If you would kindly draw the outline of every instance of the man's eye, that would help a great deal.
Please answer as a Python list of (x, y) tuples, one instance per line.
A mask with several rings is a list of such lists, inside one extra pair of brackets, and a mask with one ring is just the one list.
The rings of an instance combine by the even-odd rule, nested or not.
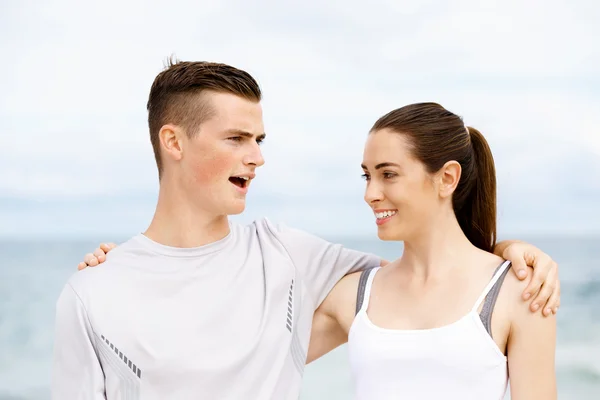
[(242, 140), (242, 137), (238, 136), (234, 137), (227, 138), (230, 140), (236, 141), (238, 142)]

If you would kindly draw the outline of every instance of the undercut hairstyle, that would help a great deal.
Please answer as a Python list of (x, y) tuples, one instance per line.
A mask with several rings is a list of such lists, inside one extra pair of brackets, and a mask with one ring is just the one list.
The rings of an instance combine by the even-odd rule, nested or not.
[(160, 178), (162, 174), (162, 162), (161, 158), (159, 132), (164, 125), (171, 124), (182, 127), (190, 138), (199, 131), (200, 125), (215, 113), (206, 94), (210, 92), (217, 93), (229, 93), (254, 102), (260, 102), (262, 98), (261, 90), (257, 82), (249, 73), (226, 64), (202, 61), (192, 62), (183, 62), (170, 58), (167, 63), (166, 68), (156, 76), (151, 88), (147, 104), (148, 118), (150, 137)]
[(465, 126), (463, 119), (436, 103), (416, 103), (394, 110), (383, 116), (372, 126), (371, 133), (384, 129), (403, 135), (408, 139), (411, 146), (411, 153), (423, 164), (429, 173), (436, 173), (449, 161), (455, 160), (461, 167), (461, 176), (452, 198), (453, 210), (464, 233), (473, 245), (491, 253), (496, 245), (496, 178), (495, 165), (491, 150), (485, 138), (477, 129)]

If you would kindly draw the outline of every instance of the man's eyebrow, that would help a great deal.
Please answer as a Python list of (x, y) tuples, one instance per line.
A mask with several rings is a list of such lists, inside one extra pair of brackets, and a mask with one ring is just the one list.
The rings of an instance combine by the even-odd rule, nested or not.
[[(225, 132), (228, 134), (232, 134), (241, 136), (249, 138), (253, 138), (254, 136), (255, 135), (247, 131), (236, 129), (230, 129)], [(262, 133), (262, 134), (257, 135), (257, 140), (264, 140), (266, 137), (266, 133)]]
[[(376, 170), (387, 167), (393, 167), (402, 168), (398, 164), (390, 162), (382, 162), (384, 163), (380, 163), (375, 166), (375, 170)], [(361, 164), (361, 168), (364, 170), (368, 170), (368, 168), (363, 164)]]

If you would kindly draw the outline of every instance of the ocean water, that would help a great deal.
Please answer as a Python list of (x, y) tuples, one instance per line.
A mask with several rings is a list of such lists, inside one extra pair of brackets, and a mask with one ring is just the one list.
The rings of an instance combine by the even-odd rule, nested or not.
[[(54, 307), (58, 295), (68, 277), (76, 271), (76, 265), (86, 253), (95, 248), (100, 241), (89, 240), (83, 241), (37, 240), (33, 241), (0, 241), (0, 400), (36, 400), (49, 398), (50, 371), (53, 340)], [(560, 265), (562, 288), (562, 305), (558, 315), (557, 372), (559, 399), (600, 399), (600, 238), (549, 237), (541, 238), (519, 238), (533, 243), (551, 254)], [(342, 346), (306, 367), (301, 400), (322, 400), (350, 399), (352, 395), (351, 377), (348, 366), (346, 346)], [(375, 252), (390, 260), (396, 258), (402, 251), (397, 244), (347, 238), (327, 238), (354, 248)]]

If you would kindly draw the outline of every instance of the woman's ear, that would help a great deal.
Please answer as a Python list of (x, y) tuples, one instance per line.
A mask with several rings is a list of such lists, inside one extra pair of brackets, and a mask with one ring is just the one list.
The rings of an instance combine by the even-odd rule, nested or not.
[(440, 184), (439, 195), (444, 198), (451, 196), (454, 192), (460, 180), (462, 171), (461, 167), (459, 163), (455, 161), (447, 161), (444, 165), (439, 172)]

